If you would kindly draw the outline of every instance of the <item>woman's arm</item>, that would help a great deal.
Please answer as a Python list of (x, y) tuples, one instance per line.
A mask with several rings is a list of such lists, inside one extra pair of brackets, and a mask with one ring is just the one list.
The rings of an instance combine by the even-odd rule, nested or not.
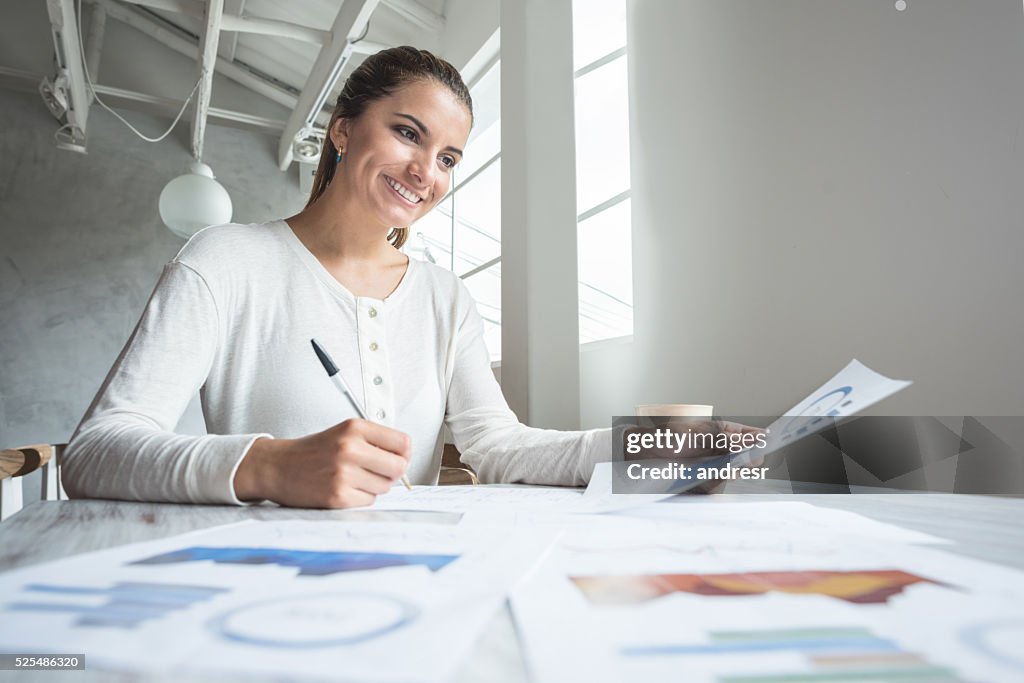
[(612, 451), (611, 430), (563, 431), (532, 428), (522, 424), (508, 406), (490, 367), (489, 355), (483, 340), (483, 322), (469, 293), (460, 282), (455, 351), (446, 410), (446, 422), (464, 461), (472, 467), (483, 482), (526, 483), (548, 485), (578, 486), (588, 483), (595, 462), (610, 460)]
[(177, 260), (167, 265), (136, 327), (71, 440), (62, 462), (62, 481), (70, 496), (152, 501), (240, 504), (232, 485), (235, 469), (253, 442), (265, 434), (186, 436), (174, 434), (173, 429), (209, 373), (223, 333), (216, 300), (202, 275)]

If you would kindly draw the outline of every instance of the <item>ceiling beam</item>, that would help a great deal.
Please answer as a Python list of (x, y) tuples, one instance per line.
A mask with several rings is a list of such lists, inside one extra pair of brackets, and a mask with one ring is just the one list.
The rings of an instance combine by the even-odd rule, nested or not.
[(198, 88), (195, 95), (195, 115), (192, 121), (191, 132), (191, 154), (197, 160), (201, 161), (206, 123), (212, 89), (220, 31), (221, 20), (225, 0), (208, 0), (206, 7), (205, 28), (201, 40), (201, 56), (199, 66), (200, 75)]
[[(183, 102), (179, 100), (160, 97), (109, 86), (95, 85), (96, 91), (108, 103), (138, 110), (165, 113), (172, 115), (181, 110)], [(207, 113), (207, 122), (248, 130), (271, 134), (279, 134), (284, 128), (284, 120), (266, 118), (239, 111), (230, 110), (209, 106)]]
[(59, 70), (66, 70), (68, 77), (68, 87), (70, 100), (66, 116), (68, 125), (72, 126), (72, 137), (80, 135), (84, 138), (87, 126), (89, 99), (83, 64), (82, 49), (73, 0), (47, 0), (47, 9), (50, 19)]
[[(103, 7), (109, 17), (121, 22), (134, 28), (181, 54), (197, 61), (199, 57), (198, 47), (194, 39), (183, 31), (162, 20), (156, 20), (137, 10), (111, 0), (90, 0), (98, 6)], [(291, 110), (295, 108), (297, 101), (296, 95), (255, 74), (249, 70), (223, 58), (218, 58), (216, 64), (217, 72), (243, 86)], [(324, 124), (327, 117), (323, 116)]]
[[(330, 37), (330, 32), (320, 29), (287, 22), (253, 17), (244, 17), (239, 14), (223, 13), (221, 20), (221, 29), (225, 31), (251, 33), (290, 38), (322, 46)], [(205, 19), (205, 10), (207, 3), (199, 0), (125, 0), (125, 2), (160, 10), (183, 14), (199, 19)]]
[(445, 17), (429, 9), (415, 0), (382, 0), (383, 4), (391, 9), (405, 19), (412, 22), (421, 28), (433, 33), (440, 33), (445, 27)]
[[(233, 61), (235, 57), (239, 33), (234, 31), (229, 31), (227, 36), (222, 35), (218, 51), (218, 55), (222, 58), (228, 61)], [(236, 16), (241, 17), (244, 11), (245, 0), (225, 0), (224, 16)]]
[(99, 69), (105, 33), (106, 19), (106, 12), (100, 7), (94, 6), (91, 13), (89, 29), (85, 39), (85, 65), (90, 81), (95, 82), (99, 77)]
[(380, 0), (344, 0), (332, 26), (330, 41), (322, 47), (308, 77), (279, 142), (278, 151), (279, 166), (283, 171), (288, 168), (293, 158), (293, 144), (297, 138), (305, 134), (315, 123), (353, 50), (353, 40), (362, 33)]
[[(182, 109), (184, 101), (99, 84), (95, 84), (94, 89), (109, 105), (137, 111), (173, 116)], [(277, 136), (284, 130), (285, 120), (268, 118), (237, 111), (210, 106), (208, 110), (208, 123), (215, 124)], [(0, 66), (0, 87), (22, 92), (36, 93), (42, 76), (38, 74), (14, 68)], [(191, 120), (192, 112), (186, 112), (181, 118)]]
[(367, 40), (361, 40), (352, 44), (352, 49), (354, 53), (367, 55), (376, 53), (382, 50), (392, 47), (391, 45)]

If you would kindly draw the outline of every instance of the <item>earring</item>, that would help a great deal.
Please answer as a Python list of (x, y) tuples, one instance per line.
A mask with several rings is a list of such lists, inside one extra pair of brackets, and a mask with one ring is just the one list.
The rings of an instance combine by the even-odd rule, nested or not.
[(343, 151), (340, 147), (337, 152), (336, 163), (340, 164), (342, 161), (343, 155)]

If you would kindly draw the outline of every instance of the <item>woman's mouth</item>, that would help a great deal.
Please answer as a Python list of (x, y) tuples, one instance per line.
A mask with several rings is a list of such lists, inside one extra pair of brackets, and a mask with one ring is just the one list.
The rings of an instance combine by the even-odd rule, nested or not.
[(385, 181), (395, 194), (411, 205), (417, 205), (423, 201), (424, 199), (397, 181), (387, 176), (384, 176)]

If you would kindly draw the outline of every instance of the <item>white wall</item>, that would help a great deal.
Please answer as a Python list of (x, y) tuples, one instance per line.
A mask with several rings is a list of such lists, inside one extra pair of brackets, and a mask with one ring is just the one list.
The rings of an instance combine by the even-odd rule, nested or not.
[[(903, 13), (891, 1), (751, 0), (631, 0), (629, 37), (633, 191), (635, 342), (631, 355), (644, 401), (712, 402), (725, 414), (770, 414), (785, 409), (855, 356), (885, 374), (915, 380), (914, 386), (883, 404), (876, 412), (894, 414), (1024, 414), (1024, 305), (1024, 271), (1019, 262), (1024, 249), (1024, 20), (1020, 0), (953, 2), (911, 0)], [(611, 369), (584, 362), (584, 390), (632, 397), (629, 383), (597, 380)], [(607, 418), (584, 412), (584, 425)]]
[(439, 55), (461, 70), (474, 56), (489, 37), (498, 29), (500, 18), (500, 0), (447, 0), (444, 7), (445, 25), (439, 40)]

